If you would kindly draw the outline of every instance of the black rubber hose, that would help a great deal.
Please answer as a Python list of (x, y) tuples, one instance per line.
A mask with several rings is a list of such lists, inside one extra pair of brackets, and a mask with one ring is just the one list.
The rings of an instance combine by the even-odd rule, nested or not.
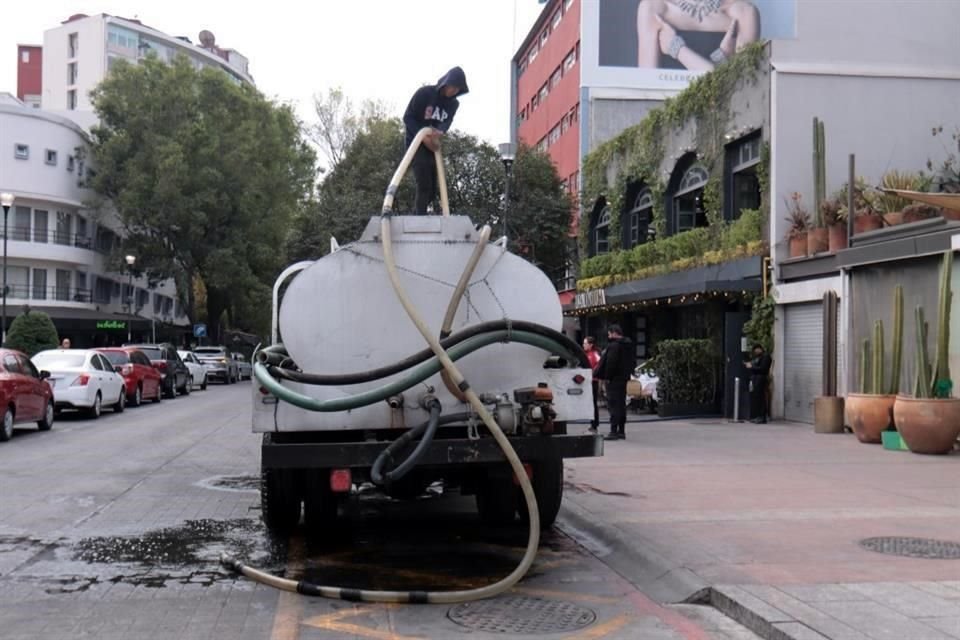
[[(279, 367), (280, 362), (272, 362), (280, 351), (268, 351), (266, 355), (268, 370), (273, 377), (301, 383), (324, 386), (357, 384), (377, 380), (399, 373), (425, 361), (434, 356), (431, 349), (427, 348), (396, 363), (375, 369), (347, 374), (312, 374)], [(441, 346), (446, 349), (476, 335), (494, 331), (513, 330), (535, 333), (553, 340), (561, 344), (573, 355), (577, 357), (579, 366), (590, 369), (589, 362), (581, 346), (564, 334), (543, 325), (526, 321), (497, 320), (476, 324), (457, 332), (440, 342)], [(280, 360), (288, 357), (285, 352)]]
[[(440, 405), (438, 401), (431, 409), (430, 419), (407, 431), (393, 442), (378, 455), (371, 469), (371, 481), (378, 486), (383, 486), (399, 480), (407, 474), (420, 460), (433, 440), (439, 425), (468, 420), (471, 414), (467, 413), (461, 413), (440, 417)], [(385, 473), (383, 470), (386, 463), (393, 460), (393, 456), (413, 440), (422, 436), (415, 450), (400, 464)]]

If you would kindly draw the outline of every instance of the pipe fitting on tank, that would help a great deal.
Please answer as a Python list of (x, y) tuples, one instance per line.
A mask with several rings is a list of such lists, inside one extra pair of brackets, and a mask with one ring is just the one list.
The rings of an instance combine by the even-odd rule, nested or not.
[(396, 394), (398, 395), (390, 396), (387, 400), (388, 406), (392, 409), (401, 409), (404, 405), (404, 398), (402, 394)]
[(419, 403), (420, 407), (427, 411), (430, 411), (432, 407), (440, 404), (436, 396), (432, 393), (429, 392), (422, 395), (419, 399)]

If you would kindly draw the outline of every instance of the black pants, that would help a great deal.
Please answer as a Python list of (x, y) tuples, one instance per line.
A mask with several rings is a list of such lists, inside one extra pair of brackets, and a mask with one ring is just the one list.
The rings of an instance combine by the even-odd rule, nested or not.
[(750, 419), (767, 420), (767, 392), (768, 380), (767, 376), (751, 376), (750, 381)]
[(435, 154), (428, 148), (421, 145), (416, 153), (412, 162), (413, 173), (416, 181), (415, 214), (426, 214), (429, 204), (434, 201), (437, 191), (437, 176)]
[(610, 416), (610, 432), (623, 434), (625, 433), (626, 413), (626, 394), (627, 380), (609, 380), (606, 385), (607, 395), (607, 405)]
[(595, 430), (599, 427), (599, 415), (598, 400), (600, 391), (599, 386), (599, 381), (595, 379), (592, 382), (593, 404), (594, 417), (591, 423), (591, 428)]

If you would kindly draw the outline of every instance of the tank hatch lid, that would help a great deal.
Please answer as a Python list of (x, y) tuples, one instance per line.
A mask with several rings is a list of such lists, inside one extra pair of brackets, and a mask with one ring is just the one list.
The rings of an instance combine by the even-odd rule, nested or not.
[[(390, 217), (393, 242), (416, 241), (439, 242), (476, 242), (481, 235), (469, 217), (464, 215), (441, 216), (437, 215), (403, 215)], [(359, 241), (380, 243), (381, 216), (374, 216), (369, 221)]]

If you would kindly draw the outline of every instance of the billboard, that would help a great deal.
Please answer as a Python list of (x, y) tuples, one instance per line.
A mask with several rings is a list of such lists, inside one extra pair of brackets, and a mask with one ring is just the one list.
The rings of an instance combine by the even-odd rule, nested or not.
[(762, 39), (794, 38), (796, 0), (583, 0), (581, 22), (581, 86), (675, 91), (684, 89), (692, 78), (715, 67), (741, 47)]

